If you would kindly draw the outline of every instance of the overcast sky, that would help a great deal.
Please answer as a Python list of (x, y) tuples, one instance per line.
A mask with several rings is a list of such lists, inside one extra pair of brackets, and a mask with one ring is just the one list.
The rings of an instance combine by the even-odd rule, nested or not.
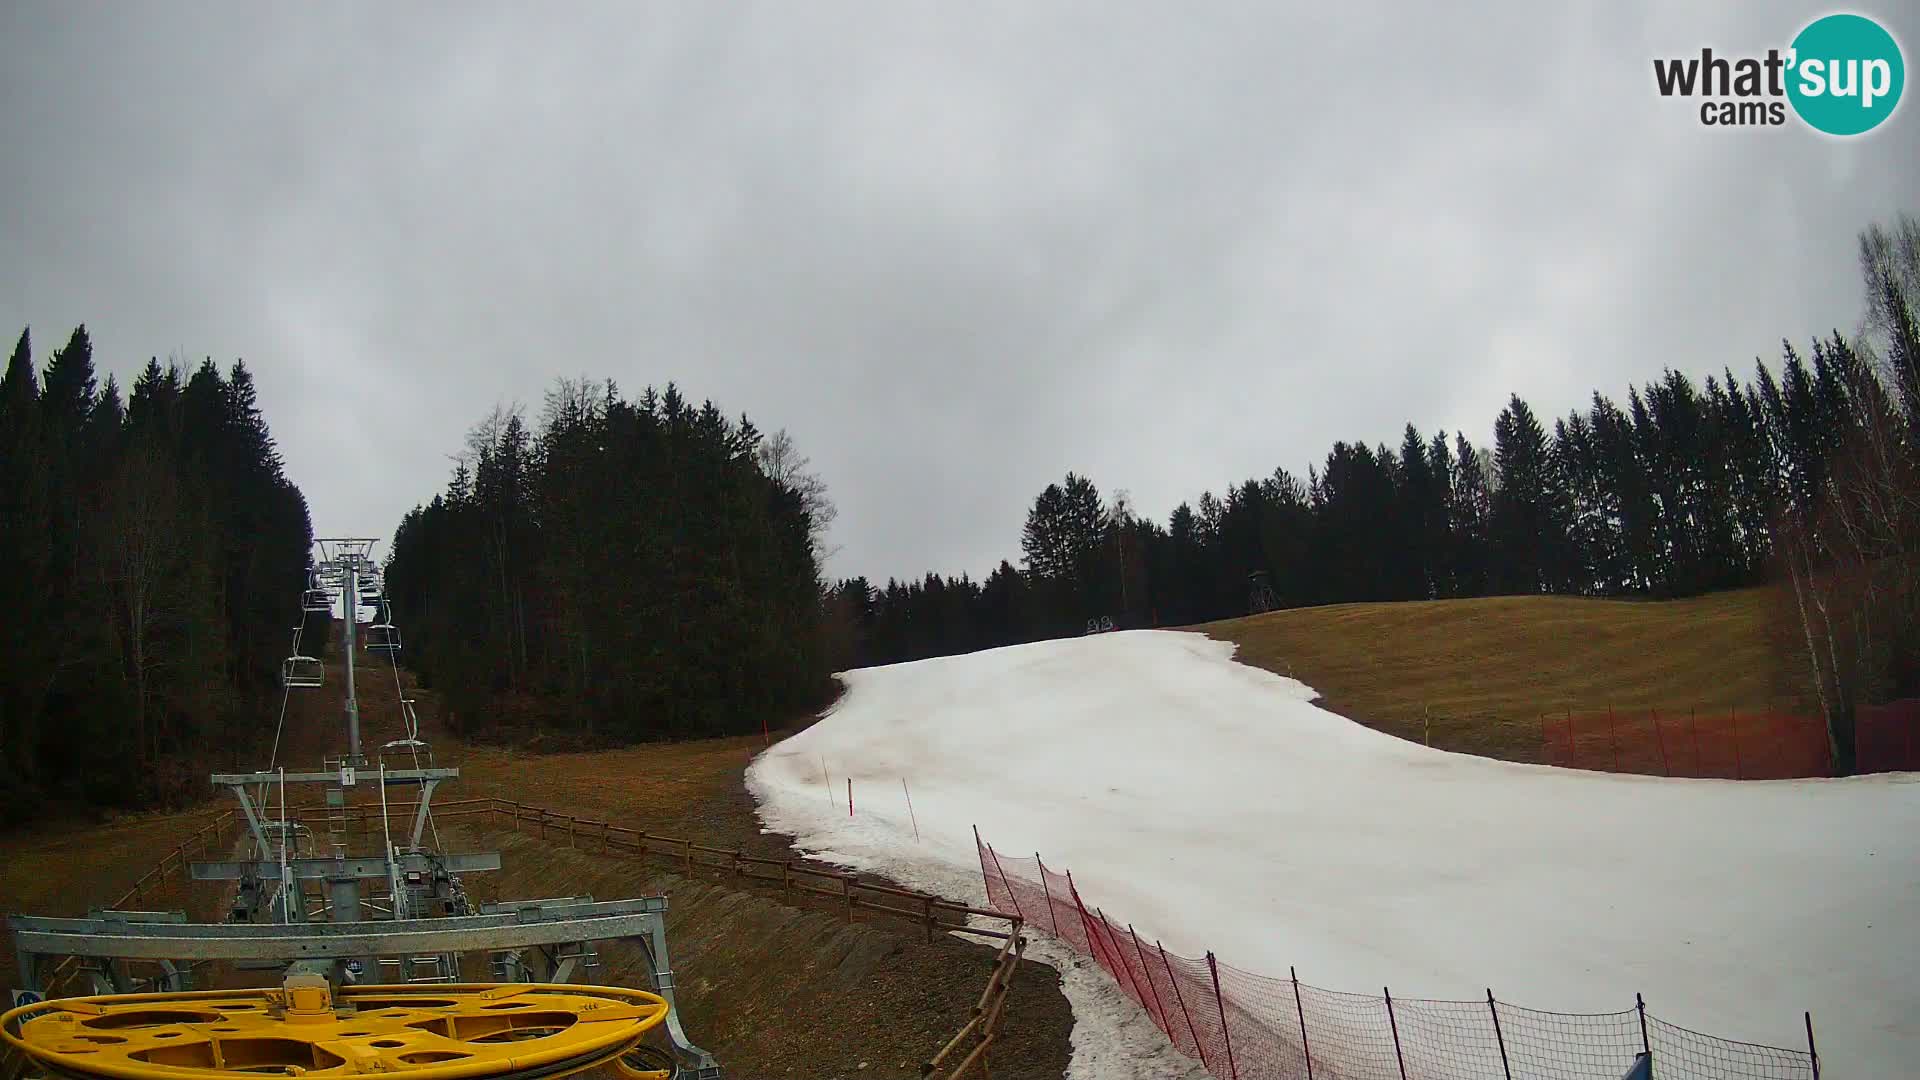
[[(1550, 417), (1677, 367), (1696, 377), (1754, 361), (1859, 317), (1856, 231), (1920, 206), (1920, 116), (1913, 101), (1864, 139), (1829, 140), (1801, 126), (1715, 130), (1653, 89), (1652, 57), (1781, 48), (1824, 5), (1627, 3), (1454, 5), (834, 2), (496, 5), (14, 3), (0, 9), (0, 331), (31, 325), (39, 358), (86, 322), (102, 366), (126, 383), (150, 355), (248, 362), (274, 435), (322, 533), (390, 536), (401, 513), (442, 488), (466, 429), (498, 403), (538, 404), (556, 375), (612, 377), (630, 392), (668, 381), (797, 438), (839, 504), (832, 574), (982, 573), (1017, 551), (1025, 509), (1041, 487), (1075, 469), (1161, 521), (1180, 500), (1285, 466), (1302, 477), (1336, 439), (1396, 443), (1405, 421), (1490, 443), (1493, 418), (1513, 391)], [(1855, 8), (1882, 17), (1915, 59), (1912, 7)]]

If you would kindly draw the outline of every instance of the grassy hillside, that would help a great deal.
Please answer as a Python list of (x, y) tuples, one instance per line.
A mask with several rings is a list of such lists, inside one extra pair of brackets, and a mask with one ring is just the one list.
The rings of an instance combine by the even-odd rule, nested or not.
[(1423, 602), (1336, 605), (1290, 610), (1208, 624), (1193, 628), (1238, 644), (1241, 661), (1300, 679), (1318, 691), (1328, 707), (1376, 729), (1441, 748), (1519, 761), (1540, 761), (1540, 714), (1615, 709), (1708, 710), (1780, 708), (1805, 711), (1794, 672), (1782, 671), (1768, 634), (1777, 601), (1770, 589), (1749, 589), (1675, 601), (1621, 601), (1558, 597), (1502, 597)]

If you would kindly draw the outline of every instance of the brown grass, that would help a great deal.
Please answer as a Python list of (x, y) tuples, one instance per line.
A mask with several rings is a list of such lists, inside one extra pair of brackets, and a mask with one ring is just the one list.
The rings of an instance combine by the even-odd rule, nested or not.
[(1675, 601), (1623, 601), (1560, 597), (1501, 597), (1422, 602), (1350, 604), (1289, 610), (1195, 626), (1214, 638), (1234, 641), (1241, 661), (1302, 680), (1320, 693), (1326, 706), (1375, 729), (1440, 748), (1517, 761), (1542, 761), (1540, 715), (1625, 710), (1805, 710), (1805, 703), (1780, 688), (1793, 686), (1792, 672), (1781, 671), (1768, 626), (1776, 601), (1769, 589), (1755, 588)]

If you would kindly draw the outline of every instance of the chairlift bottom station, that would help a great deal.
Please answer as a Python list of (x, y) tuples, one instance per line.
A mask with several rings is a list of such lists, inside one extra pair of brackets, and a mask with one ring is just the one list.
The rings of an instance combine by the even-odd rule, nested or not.
[[(437, 766), (396, 677), (394, 687), (406, 732), (368, 756), (360, 748), (358, 701), (345, 693), (347, 750), (314, 771), (294, 771), (271, 761), (267, 770), (209, 777), (235, 797), (247, 829), (234, 859), (190, 863), (190, 878), (230, 890), (223, 923), (190, 923), (183, 911), (94, 911), (84, 918), (9, 917), (19, 965), (14, 1008), (0, 1015), (0, 1039), (31, 1076), (72, 1080), (244, 1080), (262, 1075), (341, 1077), (380, 1073), (417, 1080), (541, 1080), (602, 1068), (630, 1080), (712, 1080), (723, 1075), (716, 1060), (686, 1037), (677, 1013), (662, 895), (604, 902), (584, 895), (475, 905), (462, 876), (500, 868), (498, 853), (441, 851), (432, 818), (432, 795), (460, 771)], [(369, 539), (322, 539), (322, 559), (300, 596), (303, 618), (282, 668), (283, 693), (323, 686), (325, 665), (299, 648), (305, 620), (324, 596), (328, 610), (356, 611), (363, 580), (378, 582)], [(612, 942), (636, 949), (647, 986), (601, 986), (601, 949)], [(365, 649), (395, 657), (401, 638), (383, 595), (375, 624), (365, 627)], [(379, 806), (378, 852), (356, 849), (349, 813)], [(324, 787), (320, 819), (303, 819), (288, 809), (297, 790)], [(354, 687), (356, 623), (340, 619), (345, 686)], [(221, 988), (199, 985), (211, 972), (258, 981), (268, 971), (278, 984)], [(71, 987), (75, 980), (92, 992), (47, 999), (48, 983)], [(378, 801), (350, 799), (357, 792), (377, 791)], [(467, 980), (483, 970), (492, 981)]]

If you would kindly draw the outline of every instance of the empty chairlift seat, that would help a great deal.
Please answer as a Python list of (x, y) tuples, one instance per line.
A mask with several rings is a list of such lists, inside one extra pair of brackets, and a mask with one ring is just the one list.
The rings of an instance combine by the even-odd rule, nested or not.
[(321, 661), (314, 657), (297, 655), (286, 658), (283, 663), (283, 684), (291, 688), (315, 688), (323, 685), (323, 666)]
[(305, 612), (319, 614), (330, 614), (332, 610), (332, 597), (325, 589), (314, 588), (305, 591), (303, 598), (303, 608)]
[(374, 623), (366, 627), (366, 647), (368, 651), (394, 653), (401, 651), (401, 638), (397, 627), (389, 623)]

